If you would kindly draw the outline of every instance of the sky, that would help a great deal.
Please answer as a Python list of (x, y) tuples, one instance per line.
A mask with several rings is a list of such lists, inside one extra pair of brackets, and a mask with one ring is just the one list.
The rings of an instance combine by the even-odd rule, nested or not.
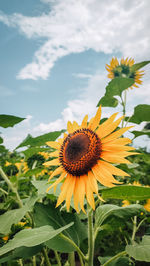
[[(104, 95), (106, 86), (108, 82), (107, 73), (105, 68), (105, 64), (110, 62), (111, 58), (115, 56), (119, 58), (128, 56), (133, 58), (138, 62), (150, 59), (150, 51), (149, 47), (150, 39), (150, 15), (149, 17), (150, 4), (150, 0), (100, 0), (12, 0), (0, 0), (0, 113), (3, 114), (13, 115), (26, 118), (24, 121), (12, 128), (1, 129), (2, 135), (6, 148), (13, 149), (29, 134), (36, 136), (41, 135), (48, 132), (65, 128), (68, 120), (81, 122), (84, 115), (88, 113), (90, 117), (94, 115), (96, 111), (96, 106), (100, 98)], [(144, 69), (143, 85), (136, 89), (128, 91), (128, 114), (132, 114), (134, 106), (141, 104), (149, 104), (150, 92), (150, 67), (146, 66)], [(103, 108), (103, 117), (110, 115), (114, 109), (112, 108)], [(143, 136), (138, 138), (141, 145), (147, 144), (147, 138)], [(142, 128), (143, 124), (139, 126)]]

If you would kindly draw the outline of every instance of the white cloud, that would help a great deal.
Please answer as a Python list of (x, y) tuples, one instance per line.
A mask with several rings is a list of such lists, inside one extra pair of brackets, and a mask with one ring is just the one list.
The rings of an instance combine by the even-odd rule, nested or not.
[(28, 17), (21, 14), (15, 14), (7, 16), (3, 13), (0, 14), (0, 21), (11, 27), (17, 27), (21, 33), (26, 35), (27, 38), (44, 38), (44, 44), (36, 51), (32, 62), (28, 64), (19, 72), (17, 77), (20, 79), (30, 79), (37, 80), (38, 78), (47, 79), (52, 68), (57, 60), (62, 57), (71, 53), (79, 53), (88, 49), (92, 49), (99, 52), (110, 53), (120, 52), (125, 56), (131, 56), (139, 60), (147, 59), (150, 55), (149, 42), (150, 44), (150, 36), (149, 32), (150, 18), (149, 14), (150, 4), (150, 0), (133, 0), (135, 1), (125, 0), (120, 1), (116, 0), (113, 1), (109, 0), (102, 1), (96, 0), (62, 0), (43, 0), (42, 2), (48, 5), (50, 11), (38, 17)]

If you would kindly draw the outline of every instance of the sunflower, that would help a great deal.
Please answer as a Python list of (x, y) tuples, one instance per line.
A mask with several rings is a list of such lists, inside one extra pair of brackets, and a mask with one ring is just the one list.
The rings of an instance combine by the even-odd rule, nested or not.
[(134, 64), (134, 59), (130, 58), (123, 59), (123, 57), (120, 61), (120, 64), (117, 58), (112, 58), (111, 62), (110, 60), (110, 65), (106, 64), (106, 70), (109, 72), (108, 77), (108, 78), (113, 79), (117, 77), (133, 78), (134, 80), (134, 84), (129, 88), (133, 89), (133, 87), (136, 87), (137, 89), (138, 85), (136, 84), (142, 84), (141, 78), (144, 74), (142, 73), (145, 71), (141, 71), (137, 70), (135, 71), (131, 68)]
[(74, 206), (77, 212), (79, 212), (79, 203), (82, 210), (85, 212), (84, 205), (84, 201), (85, 195), (90, 206), (95, 210), (95, 205), (93, 193), (98, 194), (98, 186), (97, 181), (107, 187), (112, 187), (116, 184), (122, 184), (115, 179), (113, 175), (124, 176), (129, 176), (129, 175), (111, 163), (130, 163), (125, 157), (136, 153), (128, 151), (135, 149), (125, 145), (132, 142), (127, 138), (118, 138), (132, 126), (119, 129), (120, 130), (115, 131), (123, 118), (115, 119), (118, 113), (114, 114), (103, 123), (99, 124), (101, 116), (101, 105), (97, 111), (96, 115), (88, 122), (88, 115), (85, 116), (80, 126), (75, 121), (72, 123), (68, 120), (67, 128), (68, 134), (64, 133), (64, 137), (59, 139), (56, 141), (50, 141), (46, 144), (55, 149), (55, 151), (50, 153), (50, 156), (56, 158), (44, 163), (45, 166), (58, 166), (50, 176), (49, 181), (55, 176), (60, 175), (54, 183), (46, 190), (57, 186), (60, 182), (64, 181), (61, 187), (61, 192), (58, 198), (57, 205), (58, 206), (66, 199), (66, 207), (68, 211), (70, 207), (70, 202), (73, 194), (74, 202)]

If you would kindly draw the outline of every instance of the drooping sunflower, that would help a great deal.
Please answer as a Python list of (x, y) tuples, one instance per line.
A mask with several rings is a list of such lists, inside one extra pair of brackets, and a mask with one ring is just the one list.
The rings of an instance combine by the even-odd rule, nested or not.
[(69, 120), (67, 126), (68, 134), (64, 133), (64, 137), (57, 140), (59, 141), (50, 141), (46, 144), (57, 150), (50, 153), (50, 156), (56, 158), (44, 163), (45, 166), (58, 166), (50, 176), (49, 181), (55, 176), (60, 175), (54, 183), (46, 190), (57, 186), (60, 182), (64, 181), (61, 187), (61, 192), (58, 198), (57, 205), (58, 206), (66, 199), (66, 207), (69, 211), (72, 195), (74, 199), (74, 206), (77, 212), (79, 212), (79, 204), (84, 213), (85, 212), (84, 205), (84, 198), (86, 197), (88, 202), (93, 209), (95, 209), (95, 205), (93, 193), (98, 194), (98, 186), (97, 181), (108, 188), (121, 183), (115, 179), (113, 175), (120, 176), (129, 176), (129, 175), (111, 163), (130, 163), (125, 157), (136, 153), (128, 151), (135, 149), (134, 148), (126, 145), (132, 142), (129, 138), (118, 138), (131, 127), (127, 127), (116, 130), (123, 117), (116, 120), (115, 119), (118, 113), (113, 114), (104, 122), (99, 124), (101, 116), (101, 107), (99, 107), (95, 116), (88, 122), (88, 117), (86, 114), (80, 126), (75, 120), (72, 124)]
[(134, 84), (129, 88), (133, 89), (133, 87), (136, 87), (137, 89), (138, 85), (136, 84), (142, 84), (142, 82), (141, 78), (144, 74), (143, 75), (144, 71), (138, 71), (140, 70), (132, 71), (131, 67), (135, 64), (134, 59), (130, 58), (123, 59), (123, 57), (120, 61), (120, 64), (117, 58), (112, 58), (111, 62), (110, 60), (110, 65), (106, 64), (106, 70), (109, 72), (108, 77), (108, 78), (113, 79), (117, 77), (121, 77), (132, 78), (134, 79)]

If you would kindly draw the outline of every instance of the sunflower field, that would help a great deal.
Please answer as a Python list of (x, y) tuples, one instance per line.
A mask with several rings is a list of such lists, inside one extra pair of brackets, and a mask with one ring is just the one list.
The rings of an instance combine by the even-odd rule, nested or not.
[[(150, 154), (146, 147), (135, 149), (132, 141), (143, 134), (150, 138), (150, 105), (140, 103), (133, 109), (131, 117), (127, 117), (127, 99), (128, 91), (141, 85), (144, 71), (140, 69), (147, 65), (150, 61), (136, 63), (130, 58), (123, 59), (112, 58), (111, 62), (106, 67), (110, 81), (106, 87), (104, 96), (100, 98), (96, 108), (95, 116), (89, 120), (87, 114), (79, 125), (76, 121), (68, 121), (66, 128), (59, 131), (53, 131), (37, 137), (27, 136), (11, 153), (4, 145), (3, 140), (0, 136), (0, 265), (59, 266), (93, 266), (101, 265), (105, 266), (150, 265)], [(10, 115), (0, 114), (0, 127), (5, 128), (12, 127), (21, 122), (25, 119)], [(112, 107), (117, 110), (118, 106), (122, 107), (122, 112), (113, 112), (108, 118), (100, 118), (105, 107)], [(135, 130), (134, 127), (145, 121), (145, 127), (141, 130)]]

